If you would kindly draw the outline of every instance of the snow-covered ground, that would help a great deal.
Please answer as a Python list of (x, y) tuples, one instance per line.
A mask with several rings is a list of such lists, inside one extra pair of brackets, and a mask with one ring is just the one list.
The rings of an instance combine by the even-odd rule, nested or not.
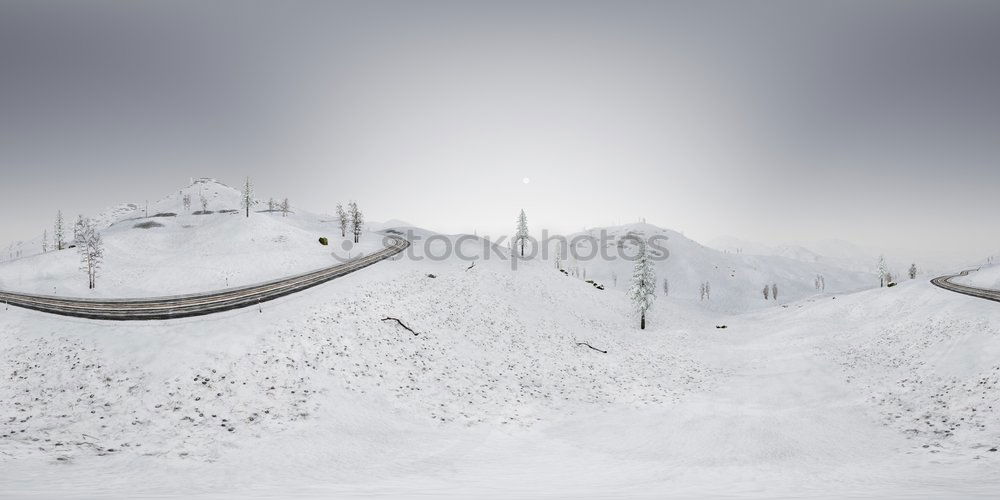
[[(252, 218), (246, 218), (240, 208), (240, 191), (216, 182), (197, 182), (150, 205), (148, 212), (133, 204), (123, 204), (94, 216), (101, 226), (105, 247), (104, 261), (96, 289), (88, 290), (87, 281), (79, 269), (80, 257), (74, 248), (38, 253), (0, 264), (0, 290), (77, 297), (145, 297), (210, 291), (266, 281), (337, 264), (353, 257), (381, 249), (383, 244), (381, 235), (369, 233), (356, 245), (350, 237), (342, 238), (337, 224), (328, 216), (314, 214), (294, 208), (290, 214), (267, 210), (266, 202), (257, 206)], [(193, 198), (190, 211), (184, 209), (182, 200), (185, 193)], [(67, 216), (67, 238), (71, 239), (73, 218)], [(208, 213), (202, 213), (201, 194), (206, 196)], [(328, 237), (329, 246), (319, 244), (319, 237)]]
[[(618, 274), (619, 284), (601, 289), (556, 270), (551, 260), (519, 261), (516, 270), (495, 254), (484, 260), (485, 240), (400, 228), (434, 243), (317, 287), (254, 308), (183, 320), (123, 323), (80, 320), (13, 308), (0, 311), (0, 497), (274, 496), (510, 498), (821, 497), (994, 498), (1000, 484), (1000, 306), (912, 280), (895, 287), (853, 291), (853, 274), (828, 268), (826, 293), (793, 284), (816, 273), (816, 263), (718, 253), (660, 228), (627, 226), (618, 231), (665, 231), (672, 257), (657, 270), (671, 277), (671, 295), (659, 298), (642, 331), (623, 292), (629, 273), (619, 262), (587, 261), (589, 279)], [(340, 240), (324, 218), (301, 212), (288, 217), (272, 214), (164, 217), (164, 227), (140, 230), (118, 219), (105, 233), (110, 263), (98, 288), (108, 295), (155, 295), (218, 288), (212, 270), (174, 277), (198, 260), (230, 270), (233, 285), (326, 265)], [(55, 282), (68, 295), (78, 278), (74, 259), (51, 253), (0, 265), (2, 282), (40, 291)], [(777, 278), (793, 299), (749, 304), (749, 287)], [(715, 305), (699, 300), (686, 288), (711, 274)], [(476, 260), (424, 258), (457, 245)], [(366, 233), (365, 244), (376, 248), (381, 237)], [(314, 242), (320, 234), (330, 237), (332, 249)], [(385, 317), (399, 318), (413, 333)]]
[[(596, 258), (579, 261), (571, 258), (564, 261), (563, 266), (583, 277), (595, 280), (606, 287), (626, 291), (634, 262), (620, 257), (615, 248), (622, 241), (622, 256), (635, 255), (633, 236), (641, 239), (664, 238), (659, 244), (669, 252), (669, 258), (655, 262), (658, 292), (662, 293), (662, 279), (667, 278), (670, 297), (699, 303), (701, 307), (722, 312), (737, 312), (765, 308), (798, 300), (824, 292), (841, 293), (869, 288), (878, 282), (875, 274), (847, 270), (819, 262), (809, 262), (781, 256), (728, 253), (703, 246), (675, 231), (644, 223), (593, 229), (568, 236), (571, 242), (585, 235), (597, 239), (606, 234), (611, 239), (605, 245), (609, 259)], [(776, 285), (779, 293), (777, 300), (765, 300), (762, 287)], [(578, 254), (587, 257), (590, 253), (590, 243), (580, 240)], [(702, 283), (707, 283), (711, 292), (703, 300), (700, 293)], [(822, 291), (816, 288), (816, 279), (821, 275), (826, 286)]]
[(989, 289), (1000, 290), (1000, 266), (994, 265), (992, 266), (985, 266), (964, 276), (959, 276), (952, 279), (954, 283)]

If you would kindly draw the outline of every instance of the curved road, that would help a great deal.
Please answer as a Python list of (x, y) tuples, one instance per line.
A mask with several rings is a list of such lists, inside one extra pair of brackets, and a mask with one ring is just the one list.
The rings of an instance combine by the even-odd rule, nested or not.
[(994, 301), (1000, 302), (1000, 290), (986, 289), (957, 284), (950, 281), (956, 277), (966, 276), (970, 273), (979, 269), (972, 269), (963, 271), (957, 274), (938, 277), (931, 280), (931, 283), (941, 288), (958, 293)]
[(111, 320), (161, 320), (203, 315), (251, 306), (304, 290), (361, 269), (400, 253), (410, 245), (409, 241), (396, 236), (387, 236), (391, 241), (383, 250), (339, 265), (264, 283), (220, 291), (197, 294), (137, 299), (85, 299), (14, 293), (0, 291), (0, 301), (12, 305), (54, 314), (92, 319)]

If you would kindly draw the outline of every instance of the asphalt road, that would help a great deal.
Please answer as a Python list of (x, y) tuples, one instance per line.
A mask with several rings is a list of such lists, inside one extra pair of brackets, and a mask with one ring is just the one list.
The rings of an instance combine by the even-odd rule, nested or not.
[(937, 286), (950, 291), (984, 299), (1000, 302), (1000, 290), (987, 289), (958, 284), (951, 282), (952, 278), (969, 275), (968, 274), (979, 269), (972, 269), (963, 271), (957, 274), (938, 277), (931, 280), (931, 283)]
[(0, 301), (15, 306), (60, 315), (92, 319), (130, 321), (171, 319), (204, 315), (252, 306), (310, 288), (372, 265), (402, 252), (411, 244), (407, 240), (394, 236), (388, 236), (390, 243), (383, 250), (339, 265), (264, 283), (219, 291), (198, 294), (138, 299), (86, 299), (14, 293), (0, 291)]

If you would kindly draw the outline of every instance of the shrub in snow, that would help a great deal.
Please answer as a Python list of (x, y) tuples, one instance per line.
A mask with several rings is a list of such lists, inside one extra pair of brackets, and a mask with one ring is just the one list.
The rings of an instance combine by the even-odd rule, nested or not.
[(328, 244), (328, 239), (325, 237), (320, 237), (319, 239), (319, 243), (324, 246), (327, 246)]

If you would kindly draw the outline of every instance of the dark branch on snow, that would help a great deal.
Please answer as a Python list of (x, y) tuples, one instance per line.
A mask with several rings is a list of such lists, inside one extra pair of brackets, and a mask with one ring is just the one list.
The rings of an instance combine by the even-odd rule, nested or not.
[(406, 325), (400, 320), (396, 318), (392, 317), (387, 317), (380, 320), (383, 321), (394, 321), (400, 325), (401, 327), (405, 329), (411, 333), (415, 336), (419, 335), (419, 334)]
[(599, 349), (594, 347), (588, 343), (586, 342), (577, 342), (576, 346), (585, 346), (595, 351), (597, 351), (602, 353), (607, 354), (608, 351)]

